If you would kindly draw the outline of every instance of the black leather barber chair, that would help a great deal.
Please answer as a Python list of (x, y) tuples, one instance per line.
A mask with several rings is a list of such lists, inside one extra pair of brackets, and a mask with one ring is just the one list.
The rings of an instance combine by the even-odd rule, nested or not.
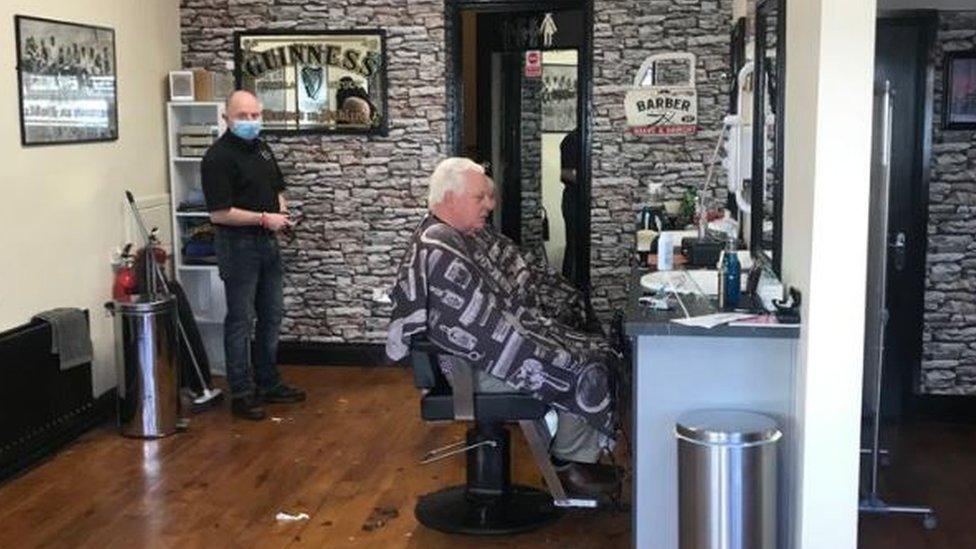
[[(467, 481), (465, 485), (449, 487), (420, 497), (414, 512), (418, 521), (428, 527), (442, 532), (478, 535), (508, 535), (536, 529), (559, 517), (563, 507), (596, 507), (596, 500), (569, 498), (550, 460), (548, 449), (551, 439), (544, 417), (549, 409), (546, 404), (524, 393), (474, 393), (474, 373), (467, 363), (456, 359), (452, 375), (454, 386), (450, 385), (438, 366), (438, 348), (426, 339), (415, 336), (411, 343), (411, 356), (415, 385), (422, 390), (421, 415), (425, 421), (471, 421), (474, 425), (467, 431), (466, 440), (429, 452), (422, 463), (428, 463), (466, 451)], [(510, 483), (510, 435), (505, 423), (516, 423), (521, 427), (550, 492)]]

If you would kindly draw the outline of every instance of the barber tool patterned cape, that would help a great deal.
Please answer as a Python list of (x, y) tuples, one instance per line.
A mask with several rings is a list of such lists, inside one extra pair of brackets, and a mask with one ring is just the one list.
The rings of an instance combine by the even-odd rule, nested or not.
[(546, 268), (523, 256), (516, 244), (489, 227), (467, 236), (429, 214), (414, 234), (392, 291), (393, 307), (386, 353), (395, 361), (408, 355), (410, 336), (425, 332), (428, 339), (447, 353), (557, 408), (580, 416), (605, 434), (613, 436), (613, 421), (611, 400), (610, 358), (613, 352), (603, 337), (571, 328), (567, 323), (581, 311), (581, 297), (578, 290)]

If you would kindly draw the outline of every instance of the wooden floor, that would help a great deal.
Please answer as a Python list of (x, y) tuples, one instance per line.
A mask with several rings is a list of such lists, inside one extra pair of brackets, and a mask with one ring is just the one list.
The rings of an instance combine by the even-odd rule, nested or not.
[[(269, 412), (281, 421), (248, 422), (232, 419), (226, 406), (193, 417), (189, 431), (156, 442), (125, 439), (108, 425), (93, 431), (27, 473), (0, 485), (0, 548), (47, 547), (386, 547), (432, 548), (523, 547), (595, 548), (629, 547), (630, 521), (628, 513), (574, 511), (538, 532), (506, 538), (490, 539), (443, 535), (418, 525), (412, 511), (418, 495), (463, 482), (463, 458), (458, 457), (422, 467), (416, 462), (425, 451), (461, 437), (463, 425), (426, 425), (418, 418), (418, 397), (407, 370), (396, 368), (292, 368), (284, 368), (286, 378), (309, 391), (309, 400), (301, 405), (271, 405)], [(898, 516), (861, 518), (859, 531), (860, 549), (937, 549), (976, 548), (976, 426), (922, 423), (894, 427), (887, 440), (894, 460), (882, 473), (882, 496), (891, 503), (932, 505), (940, 521), (935, 531), (925, 531), (917, 518)], [(514, 434), (513, 477), (521, 483), (540, 485), (539, 476), (520, 435)], [(278, 524), (274, 517), (280, 511), (309, 514), (311, 520)]]
[[(42, 547), (408, 547), (412, 548), (531, 547), (590, 548), (629, 547), (631, 521), (627, 513), (573, 511), (548, 528), (500, 540), (442, 535), (418, 525), (412, 513), (418, 495), (463, 482), (463, 457), (452, 458), (427, 466), (417, 465), (425, 451), (461, 437), (464, 426), (423, 424), (418, 415), (418, 395), (405, 368), (284, 368), (285, 378), (308, 391), (309, 401), (298, 405), (272, 405), (268, 412), (281, 421), (249, 422), (231, 419), (225, 401), (222, 408), (194, 416), (188, 431), (156, 442), (122, 438), (109, 426), (94, 430), (29, 472), (0, 485), (0, 548)], [(513, 477), (521, 483), (540, 485), (539, 476), (520, 435), (514, 435)], [(310, 520), (293, 523), (277, 523), (274, 516), (280, 511), (310, 514)]]
[(918, 518), (903, 515), (867, 516), (860, 518), (859, 547), (863, 549), (976, 549), (976, 426), (960, 424), (926, 423), (912, 423), (891, 428), (886, 438), (887, 446), (892, 453), (892, 464), (881, 469), (881, 496), (888, 504), (907, 505), (923, 505), (933, 507), (937, 513), (938, 525), (934, 531), (926, 531)]

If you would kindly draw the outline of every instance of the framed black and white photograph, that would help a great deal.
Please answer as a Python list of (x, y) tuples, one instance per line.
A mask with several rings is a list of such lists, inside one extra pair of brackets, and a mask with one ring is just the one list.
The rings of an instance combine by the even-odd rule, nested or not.
[(262, 103), (263, 130), (273, 133), (352, 133), (387, 135), (388, 129), (386, 62), (386, 35), (384, 30), (318, 31), (266, 30), (235, 32), (235, 77), (238, 88), (252, 91)]
[(578, 71), (576, 65), (548, 64), (543, 63), (542, 70), (543, 91), (542, 96), (542, 132), (568, 132), (576, 128), (577, 104), (577, 75)]
[(967, 51), (963, 52), (951, 52), (946, 54), (944, 68), (945, 75), (943, 108), (944, 112), (944, 128), (948, 130), (967, 130), (976, 129), (976, 51)]
[(116, 59), (114, 30), (110, 28), (17, 15), (15, 19), (21, 134), (21, 143), (26, 146), (117, 140), (118, 136)]

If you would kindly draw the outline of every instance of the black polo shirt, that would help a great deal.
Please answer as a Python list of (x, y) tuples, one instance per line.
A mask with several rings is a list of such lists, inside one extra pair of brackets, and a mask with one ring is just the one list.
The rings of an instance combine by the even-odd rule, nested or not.
[(257, 212), (279, 212), (278, 194), (285, 189), (285, 182), (270, 147), (259, 138), (249, 142), (240, 138), (227, 130), (207, 151), (202, 161), (201, 172), (202, 186), (208, 211), (224, 210), (232, 207)]

